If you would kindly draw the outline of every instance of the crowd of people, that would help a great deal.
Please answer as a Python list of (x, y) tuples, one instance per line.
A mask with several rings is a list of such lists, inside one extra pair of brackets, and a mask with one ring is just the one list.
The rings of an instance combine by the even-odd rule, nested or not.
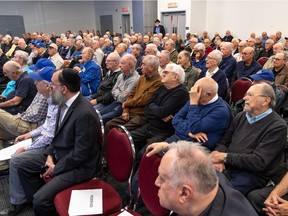
[[(222, 38), (217, 32), (211, 40), (206, 30), (202, 35), (187, 33), (186, 38), (182, 40), (181, 35), (165, 33), (164, 28), (157, 19), (153, 31), (144, 35), (132, 32), (122, 36), (114, 32), (106, 31), (102, 36), (99, 31), (89, 31), (73, 33), (68, 31), (60, 35), (34, 32), (23, 34), (22, 38), (0, 35), (0, 86), (2, 90), (0, 108), (0, 149), (7, 145), (7, 141), (12, 139), (16, 142), (32, 138), (32, 144), (18, 149), (9, 161), (0, 161), (0, 175), (9, 175), (10, 199), (11, 207), (7, 210), (0, 211), (0, 215), (18, 215), (28, 203), (32, 203), (35, 215), (57, 215), (53, 202), (55, 195), (66, 188), (92, 178), (98, 170), (95, 164), (100, 163), (101, 155), (96, 143), (99, 120), (95, 110), (99, 111), (105, 125), (104, 138), (116, 125), (123, 125), (130, 133), (134, 141), (138, 162), (144, 155), (148, 157), (154, 154), (164, 154), (159, 170), (159, 176), (155, 183), (159, 188), (159, 199), (162, 206), (173, 211), (174, 215), (284, 215), (287, 207), (288, 179), (285, 169), (281, 171), (287, 143), (287, 124), (279, 107), (285, 102), (288, 86), (288, 38), (283, 38), (280, 31), (269, 36), (263, 31), (260, 37), (253, 33), (241, 40), (233, 37), (228, 29)], [(253, 84), (243, 96), (240, 110), (236, 115), (230, 100), (231, 89), (235, 82), (241, 79), (251, 80)], [(45, 184), (43, 178), (53, 176), (52, 180)], [(137, 186), (137, 172), (135, 167), (135, 182)], [(176, 197), (170, 197), (168, 193), (173, 193)]]

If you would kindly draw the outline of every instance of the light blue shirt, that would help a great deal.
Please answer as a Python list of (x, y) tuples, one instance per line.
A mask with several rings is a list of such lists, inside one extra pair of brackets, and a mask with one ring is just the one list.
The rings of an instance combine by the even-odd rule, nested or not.
[(272, 109), (270, 107), (267, 111), (257, 116), (253, 117), (250, 116), (248, 112), (246, 112), (246, 116), (247, 120), (250, 124), (252, 124), (262, 119), (267, 116), (271, 113), (272, 113)]
[(46, 118), (44, 124), (32, 131), (30, 133), (32, 137), (32, 138), (37, 137), (37, 139), (33, 141), (31, 145), (25, 147), (25, 151), (44, 147), (49, 144), (50, 144), (54, 136), (56, 124), (56, 120), (58, 109), (58, 105), (56, 105), (52, 104), (52, 102), (51, 98), (48, 98), (47, 101), (48, 105), (48, 109)]

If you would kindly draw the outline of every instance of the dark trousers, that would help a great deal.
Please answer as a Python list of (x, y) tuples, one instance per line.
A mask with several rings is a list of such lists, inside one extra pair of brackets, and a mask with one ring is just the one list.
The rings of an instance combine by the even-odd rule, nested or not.
[(264, 178), (248, 172), (246, 171), (234, 168), (229, 168), (223, 172), (230, 182), (234, 189), (240, 191), (245, 197), (250, 191), (265, 187), (268, 182), (268, 180)]
[(26, 158), (19, 163), (18, 174), (25, 193), (26, 198), (28, 202), (33, 202), (33, 209), (36, 216), (52, 216), (57, 215), (54, 205), (54, 198), (58, 192), (63, 190), (80, 182), (69, 179), (69, 181), (63, 177), (66, 173), (54, 176), (52, 180), (45, 184), (42, 178), (40, 178), (40, 171), (41, 167), (45, 164), (47, 157), (43, 153), (44, 149), (32, 158)]

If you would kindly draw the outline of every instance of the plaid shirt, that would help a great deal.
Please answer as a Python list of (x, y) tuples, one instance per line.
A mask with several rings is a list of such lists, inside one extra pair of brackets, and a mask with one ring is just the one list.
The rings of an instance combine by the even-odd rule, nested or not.
[(23, 119), (21, 120), (26, 121), (32, 123), (37, 123), (38, 125), (39, 126), (43, 124), (45, 120), (47, 112), (48, 107), (47, 98), (46, 98), (42, 95), (39, 93), (37, 93), (29, 107), (28, 106), (27, 110), (20, 114), (17, 114), (17, 117)]
[(27, 146), (25, 147), (25, 151), (34, 149), (39, 148), (45, 147), (46, 145), (50, 144), (52, 140), (54, 137), (55, 130), (56, 120), (58, 109), (58, 105), (56, 105), (52, 104), (52, 101), (50, 97), (48, 100), (47, 98), (48, 106), (48, 110), (46, 118), (44, 124), (32, 131), (30, 133), (32, 137), (32, 138), (36, 138), (30, 146)]

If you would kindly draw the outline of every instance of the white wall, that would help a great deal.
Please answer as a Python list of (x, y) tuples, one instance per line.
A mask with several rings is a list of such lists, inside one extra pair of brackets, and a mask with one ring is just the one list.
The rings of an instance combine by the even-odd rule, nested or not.
[[(283, 36), (288, 36), (287, 22), (288, 18), (287, 7), (288, 9), (288, 1), (280, 0), (234, 0), (162, 0), (158, 0), (158, 16), (159, 18), (162, 12), (186, 11), (186, 26), (190, 28), (185, 33), (189, 32), (193, 33), (196, 32), (200, 34), (205, 30), (207, 30), (211, 38), (215, 32), (219, 32), (221, 36), (224, 36), (227, 29), (231, 30), (232, 35), (241, 39), (247, 39), (250, 33), (255, 32), (258, 36), (262, 31), (266, 31), (268, 34), (274, 34), (278, 30), (282, 31)], [(176, 8), (168, 8), (168, 3), (172, 2), (176, 2), (179, 6)]]
[(232, 35), (241, 39), (247, 39), (250, 33), (254, 32), (258, 35), (265, 31), (269, 34), (275, 34), (276, 31), (280, 30), (284, 35), (288, 36), (287, 22), (288, 18), (287, 7), (288, 9), (288, 1), (281, 1), (273, 0), (265, 1), (253, 0), (249, 1), (245, 0), (239, 1), (231, 0), (215, 1), (207, 0), (207, 14), (206, 12), (207, 19), (206, 26), (211, 36), (216, 30), (221, 34), (219, 35), (224, 35), (226, 30), (230, 28)]

